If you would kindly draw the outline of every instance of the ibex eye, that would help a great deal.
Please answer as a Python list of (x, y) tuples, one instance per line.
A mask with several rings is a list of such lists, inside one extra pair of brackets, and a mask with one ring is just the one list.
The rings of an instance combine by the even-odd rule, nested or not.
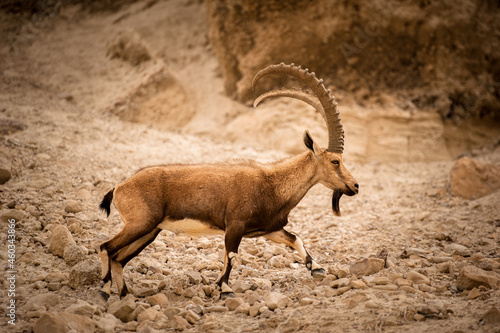
[(333, 163), (331, 164), (338, 165), (339, 163), (339, 161), (335, 160), (331, 162)]

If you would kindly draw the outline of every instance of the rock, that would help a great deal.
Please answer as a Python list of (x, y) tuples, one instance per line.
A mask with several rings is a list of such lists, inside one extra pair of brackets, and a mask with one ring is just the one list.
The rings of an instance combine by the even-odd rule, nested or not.
[(233, 311), (237, 308), (242, 304), (244, 303), (243, 299), (239, 298), (227, 298), (225, 301), (225, 306), (230, 310), (228, 311)]
[(191, 310), (188, 310), (186, 313), (185, 318), (190, 324), (194, 324), (200, 320), (201, 318), (198, 314)]
[(430, 283), (430, 279), (426, 276), (418, 272), (411, 270), (413, 271), (408, 272), (407, 275), (407, 279), (411, 281), (416, 284), (425, 284), (429, 285)]
[(314, 303), (314, 299), (306, 297), (302, 297), (304, 298), (300, 299), (299, 304), (302, 306), (309, 305)]
[(140, 298), (142, 298), (155, 295), (158, 292), (156, 288), (152, 287), (142, 287), (144, 288), (140, 288), (135, 291), (135, 295)]
[(79, 246), (75, 244), (70, 244), (64, 248), (63, 257), (67, 264), (71, 266), (73, 266), (78, 263), (84, 260), (85, 258), (87, 253)]
[(460, 244), (454, 243), (451, 244), (449, 244), (444, 247), (444, 252), (449, 253), (455, 255), (459, 255), (464, 257), (472, 255), (469, 249), (465, 246)]
[(249, 314), (250, 310), (250, 305), (248, 303), (244, 302), (234, 310), (239, 313), (241, 313), (247, 315)]
[(372, 281), (373, 284), (378, 285), (386, 285), (391, 283), (390, 279), (387, 277), (383, 276), (381, 277), (375, 277)]
[(479, 297), (481, 294), (481, 293), (478, 288), (473, 288), (466, 297), (470, 300), (472, 300)]
[(432, 263), (444, 263), (450, 261), (454, 260), (453, 259), (452, 257), (441, 257), (435, 256), (437, 257), (430, 257), (428, 260)]
[(185, 273), (189, 279), (190, 282), (196, 285), (198, 285), (201, 283), (202, 279), (202, 278), (199, 272), (190, 270), (192, 271), (188, 271)]
[(366, 289), (367, 287), (365, 283), (361, 280), (352, 280), (350, 283), (351, 287), (354, 289)]
[(29, 299), (26, 303), (25, 308), (28, 311), (35, 310), (40, 307), (46, 307), (44, 308), (49, 309), (59, 304), (60, 302), (60, 298), (57, 294), (53, 293), (43, 293), (45, 294), (40, 294), (30, 298)]
[(340, 278), (340, 279), (332, 281), (330, 285), (331, 288), (337, 288), (344, 287), (349, 285), (350, 281), (348, 278)]
[(254, 285), (243, 281), (236, 281), (231, 287), (231, 288), (234, 292), (235, 293), (244, 293), (248, 290), (252, 289)]
[(70, 272), (68, 285), (72, 288), (76, 289), (81, 286), (88, 285), (96, 285), (101, 279), (101, 262), (96, 260), (88, 259), (84, 261), (77, 264), (72, 267)]
[(82, 211), (83, 210), (83, 206), (82, 205), (79, 201), (73, 200), (67, 200), (65, 204), (65, 212), (68, 213), (78, 213)]
[(265, 302), (267, 307), (271, 310), (280, 309), (285, 309), (289, 304), (290, 306), (292, 302), (291, 299), (284, 295), (276, 292), (270, 292), (265, 298)]
[[(484, 314), (481, 319), (485, 324), (498, 325), (500, 325), (500, 310), (496, 307), (494, 306)], [(497, 327), (498, 330), (498, 326)]]
[(136, 307), (132, 313), (126, 318), (130, 321), (137, 321), (138, 316), (143, 312), (147, 309), (146, 308), (144, 305), (140, 304), (138, 306), (137, 302), (135, 305)]
[(350, 265), (350, 272), (358, 277), (370, 275), (377, 273), (385, 267), (385, 262), (383, 259), (375, 258), (366, 258)]
[(43, 333), (52, 332), (65, 333), (67, 332), (92, 333), (95, 331), (95, 324), (93, 320), (84, 316), (74, 314), (70, 313), (60, 313), (48, 312), (43, 315), (34, 323), (33, 328), (33, 333)]
[(93, 315), (96, 311), (96, 307), (91, 305), (87, 302), (83, 300), (78, 299), (75, 303), (71, 304), (67, 309), (66, 307), (66, 312), (85, 316), (89, 317)]
[(64, 251), (67, 246), (72, 245), (76, 245), (76, 244), (70, 232), (65, 225), (58, 225), (53, 228), (52, 234), (49, 247), (49, 251), (56, 255), (60, 257), (64, 257)]
[(166, 295), (161, 293), (159, 293), (150, 297), (149, 296), (148, 303), (152, 306), (158, 305), (162, 308), (166, 308), (169, 304), (169, 301)]
[(191, 327), (191, 325), (187, 320), (182, 317), (176, 315), (168, 322), (168, 326), (173, 329), (176, 330), (183, 330), (187, 329)]
[(500, 188), (500, 167), (493, 164), (483, 163), (468, 157), (462, 157), (455, 163), (450, 172), (450, 190), (453, 195), (467, 199), (478, 198), (492, 193)]
[(205, 312), (209, 313), (212, 312), (227, 312), (229, 309), (225, 306), (210, 306), (205, 308)]
[(112, 59), (117, 58), (130, 63), (131, 65), (136, 66), (143, 62), (153, 59), (152, 58), (151, 54), (139, 34), (132, 30), (128, 30), (122, 31), (107, 45), (107, 51), (106, 55)]
[(114, 302), (109, 305), (108, 309), (108, 313), (110, 313), (123, 322), (131, 321), (130, 318), (136, 307), (135, 298), (133, 295), (129, 294), (122, 299)]
[(457, 288), (461, 290), (472, 289), (476, 287), (483, 286), (490, 288), (496, 288), (500, 283), (500, 274), (496, 273), (497, 272), (486, 271), (472, 265), (465, 265), (461, 270), (457, 279)]
[(107, 333), (114, 333), (116, 328), (117, 324), (121, 323), (120, 322), (117, 318), (110, 314), (104, 314), (104, 316), (100, 318), (100, 319), (96, 321), (96, 325), (102, 332)]
[(149, 308), (140, 313), (137, 317), (137, 321), (140, 323), (148, 320), (151, 321), (155, 321), (156, 317), (160, 314), (160, 312), (154, 308)]
[(379, 303), (374, 300), (368, 300), (367, 302), (366, 300), (365, 306), (366, 308), (371, 309), (380, 309), (382, 307)]

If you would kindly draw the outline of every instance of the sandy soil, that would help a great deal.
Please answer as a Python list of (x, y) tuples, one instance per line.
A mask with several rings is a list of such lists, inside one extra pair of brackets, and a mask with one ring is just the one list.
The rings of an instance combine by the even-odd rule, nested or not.
[[(4, 291), (1, 295), (2, 330), (30, 332), (46, 311), (63, 312), (79, 300), (87, 302), (92, 311), (81, 315), (90, 318), (100, 332), (173, 330), (202, 331), (272, 331), (283, 332), (304, 331), (467, 332), (471, 331), (498, 332), (498, 316), (491, 322), (483, 317), (488, 310), (500, 307), (499, 286), (460, 290), (456, 281), (466, 265), (478, 265), (497, 277), (500, 272), (500, 191), (471, 201), (449, 195), (449, 172), (454, 162), (448, 155), (440, 162), (364, 162), (353, 154), (346, 164), (361, 186), (359, 195), (341, 199), (342, 218), (331, 213), (330, 191), (318, 184), (291, 213), (288, 229), (300, 235), (311, 254), (328, 272), (326, 279), (314, 280), (291, 249), (260, 239), (243, 240), (232, 278), (240, 308), (219, 299), (213, 281), (222, 266), (222, 237), (192, 238), (163, 231), (156, 241), (125, 267), (125, 279), (138, 298), (135, 307), (154, 308), (158, 313), (150, 320), (138, 317), (126, 324), (112, 315), (110, 305), (120, 300), (115, 293), (106, 304), (97, 294), (99, 283), (70, 286), (68, 280), (76, 264), (49, 251), (53, 230), (59, 225), (67, 226), (87, 260), (99, 260), (98, 245), (119, 231), (122, 224), (115, 210), (108, 219), (97, 207), (104, 194), (139, 168), (152, 164), (216, 162), (242, 158), (269, 162), (288, 156), (285, 152), (264, 148), (266, 131), (253, 134), (265, 137), (256, 145), (237, 137), (236, 118), (251, 109), (225, 97), (217, 63), (203, 28), (203, 6), (197, 3), (168, 1), (151, 8), (141, 1), (114, 13), (85, 15), (75, 8), (66, 9), (60, 16), (48, 18), (35, 32), (16, 32), (24, 37), (14, 50), (2, 44), (0, 68), (0, 120), (7, 130), (0, 136), (2, 152), (12, 163), (12, 179), (0, 186), (1, 234), (2, 290), (8, 290), (7, 219), (16, 219), (16, 326), (9, 326), (6, 307), (11, 298)], [(135, 27), (153, 58), (137, 65), (105, 56), (114, 37), (128, 28), (127, 19), (132, 16)], [(319, 116), (305, 108), (301, 118), (284, 116), (291, 142), (287, 151), (298, 150), (303, 130), (308, 127), (316, 137), (324, 138)], [(366, 277), (351, 274), (353, 263), (375, 256), (385, 248), (389, 254), (384, 268)], [(500, 164), (500, 147), (490, 144), (471, 153), (479, 161)], [(60, 296), (55, 304), (25, 305), (36, 295), (50, 293)], [(288, 298), (285, 305), (271, 311), (268, 296), (273, 291)], [(153, 120), (145, 113), (140, 123), (123, 120), (127, 115), (155, 110), (161, 116)], [(168, 304), (154, 305), (150, 297), (159, 293), (167, 296)], [(18, 25), (6, 18), (2, 31), (10, 31)], [(168, 119), (161, 130), (154, 125), (164, 117)], [(196, 318), (189, 314), (198, 305)], [(151, 36), (161, 36), (159, 45)], [(259, 311), (253, 317), (252, 306)], [(287, 107), (299, 104), (284, 102)], [(225, 135), (215, 135), (218, 129)]]

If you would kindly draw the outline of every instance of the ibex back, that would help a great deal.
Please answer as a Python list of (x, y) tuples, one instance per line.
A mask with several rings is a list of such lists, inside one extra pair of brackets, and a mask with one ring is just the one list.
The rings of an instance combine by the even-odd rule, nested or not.
[(107, 300), (110, 294), (113, 274), (120, 297), (127, 294), (128, 290), (123, 278), (123, 267), (155, 239), (162, 229), (194, 235), (224, 234), (225, 247), (224, 268), (217, 282), (223, 298), (234, 296), (228, 284), (229, 277), (239, 245), (243, 237), (263, 236), (271, 240), (288, 245), (297, 250), (313, 276), (324, 275), (324, 269), (313, 260), (304, 247), (302, 240), (296, 235), (285, 230), (290, 212), (300, 201), (312, 186), (319, 183), (333, 190), (332, 207), (336, 215), (340, 214), (338, 202), (342, 194), (353, 195), (358, 192), (358, 184), (345, 167), (342, 160), (343, 144), (343, 132), (335, 102), (323, 84), (314, 74), (297, 66), (283, 64), (266, 67), (255, 76), (253, 85), (263, 76), (272, 73), (284, 73), (297, 77), (308, 85), (315, 95), (288, 89), (274, 90), (257, 97), (255, 105), (267, 97), (284, 96), (300, 99), (315, 107), (324, 117), (329, 131), (329, 148), (325, 149), (319, 147), (308, 132), (304, 132), (304, 143), (307, 150), (302, 154), (270, 164), (261, 164), (253, 161), (247, 162), (192, 165), (166, 165), (143, 168), (130, 178), (106, 194), (100, 206), (109, 216), (112, 201), (125, 225), (117, 235), (101, 245), (103, 287), (99, 293)]

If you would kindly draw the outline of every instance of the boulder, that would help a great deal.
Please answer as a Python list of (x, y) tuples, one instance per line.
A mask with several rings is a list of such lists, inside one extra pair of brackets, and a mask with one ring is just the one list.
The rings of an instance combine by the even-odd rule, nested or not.
[(64, 257), (64, 251), (67, 246), (72, 245), (76, 245), (76, 244), (70, 232), (66, 226), (62, 225), (58, 225), (53, 229), (49, 247), (49, 251), (53, 254), (60, 257)]
[(468, 157), (464, 157), (457, 160), (450, 172), (450, 190), (453, 195), (468, 199), (478, 198), (492, 193), (500, 188), (500, 166), (487, 163), (483, 163)]
[(457, 288), (461, 290), (469, 290), (482, 285), (491, 288), (495, 288), (499, 286), (500, 282), (500, 274), (495, 272), (487, 271), (472, 265), (465, 265), (461, 270), (457, 279)]
[(91, 333), (95, 332), (95, 324), (93, 320), (84, 316), (63, 312), (61, 313), (47, 312), (40, 317), (33, 325), (33, 333), (42, 333), (53, 332), (64, 333), (68, 332)]

